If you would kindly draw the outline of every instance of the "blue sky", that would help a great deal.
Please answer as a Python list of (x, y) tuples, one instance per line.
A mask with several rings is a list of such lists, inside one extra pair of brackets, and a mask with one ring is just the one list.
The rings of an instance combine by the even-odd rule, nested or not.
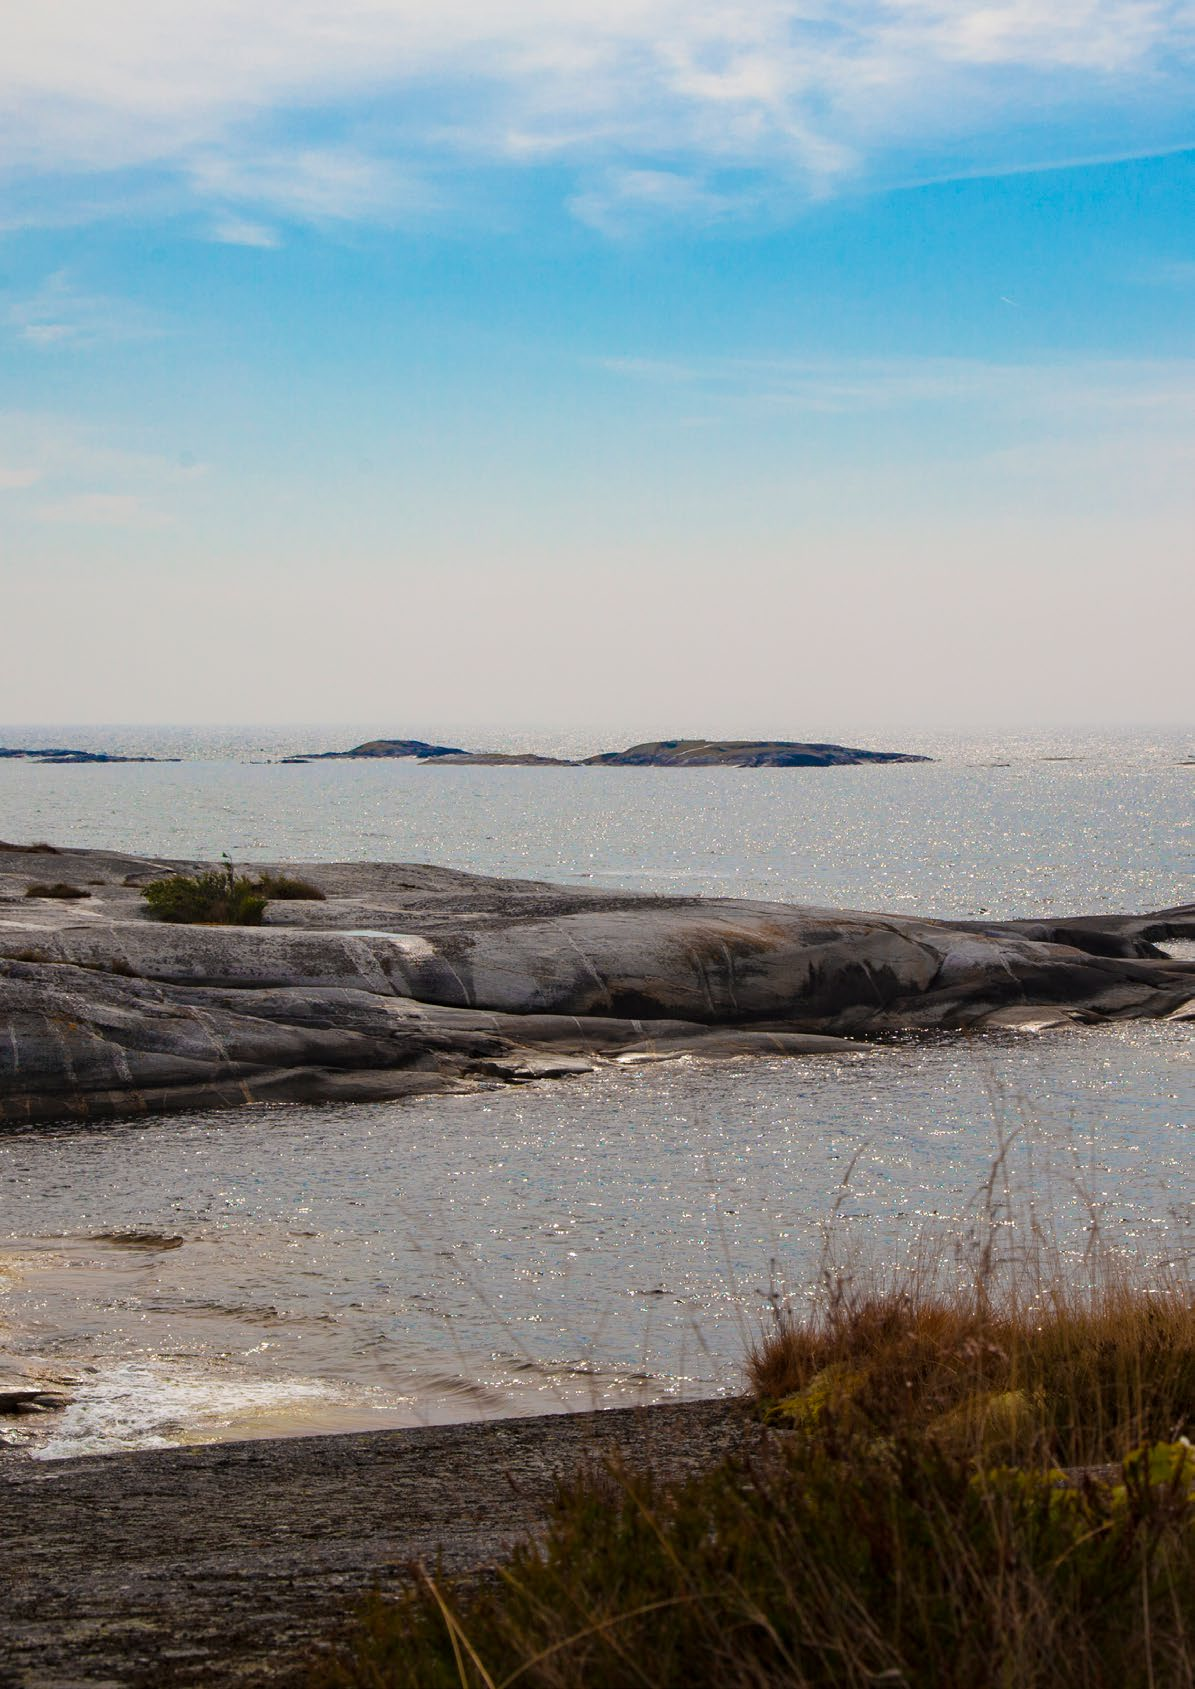
[(472, 0), (47, 1), (6, 25), (0, 85), (0, 526), (6, 601), (0, 720), (431, 720), (673, 722), (677, 730), (824, 732), (856, 722), (1190, 721), (1195, 499), (1195, 5), (1119, 0), (680, 5), (664, 0), (479, 5)]

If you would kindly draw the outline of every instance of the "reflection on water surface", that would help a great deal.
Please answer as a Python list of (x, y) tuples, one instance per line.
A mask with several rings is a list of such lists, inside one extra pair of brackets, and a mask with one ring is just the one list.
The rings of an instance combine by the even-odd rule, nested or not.
[(1112, 1249), (1153, 1263), (1186, 1255), (1192, 1234), (1191, 1133), (1195, 1128), (1195, 1084), (1189, 1028), (1150, 1024), (1019, 1037), (909, 1041), (842, 1060), (695, 1062), (603, 1070), (582, 1080), (408, 1103), (201, 1113), (154, 1122), (32, 1132), (0, 1138), (2, 1314), (9, 1353), (76, 1382), (74, 1407), (21, 1433), (55, 1454), (192, 1439), (421, 1422), (735, 1391), (743, 1354), (777, 1282), (799, 1295), (816, 1275), (830, 1210), (838, 1247), (893, 1264), (928, 1227), (959, 1239), (1000, 1134), (1018, 1133), (1008, 1164), (1079, 1266), (1094, 1212)]

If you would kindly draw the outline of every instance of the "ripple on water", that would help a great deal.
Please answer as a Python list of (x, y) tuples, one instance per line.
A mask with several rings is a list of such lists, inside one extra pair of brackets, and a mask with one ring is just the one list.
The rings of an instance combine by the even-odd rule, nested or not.
[(839, 1257), (894, 1265), (928, 1232), (944, 1251), (965, 1250), (977, 1218), (976, 1193), (1002, 1140), (1012, 1185), (1076, 1272), (1096, 1218), (1107, 1249), (1131, 1264), (1183, 1261), (1192, 1248), (1195, 1073), (1189, 1027), (1150, 1023), (1022, 1036), (905, 1040), (854, 1059), (607, 1067), (576, 1081), (411, 1103), (199, 1113), (145, 1123), (12, 1134), (0, 1139), (0, 1181), (25, 1234), (0, 1250), (9, 1348), (88, 1380), (77, 1411), (36, 1432), (54, 1454), (216, 1436), (450, 1419), (713, 1394), (739, 1389), (744, 1351), (776, 1292), (801, 1296), (817, 1275), (828, 1236)]

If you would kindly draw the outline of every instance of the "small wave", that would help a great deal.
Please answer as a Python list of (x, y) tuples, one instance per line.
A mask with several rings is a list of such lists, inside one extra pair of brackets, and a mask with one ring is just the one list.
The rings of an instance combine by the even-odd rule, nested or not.
[(265, 1327), (325, 1327), (338, 1325), (337, 1316), (329, 1312), (302, 1313), (283, 1310), (272, 1304), (255, 1304), (192, 1296), (158, 1294), (149, 1305), (156, 1315), (179, 1315), (191, 1319), (215, 1318), (232, 1321), (242, 1325), (255, 1325)]
[(72, 1401), (56, 1416), (47, 1436), (38, 1436), (27, 1451), (34, 1459), (47, 1460), (176, 1446), (181, 1443), (213, 1441), (257, 1416), (274, 1416), (341, 1400), (342, 1392), (334, 1385), (306, 1379), (251, 1380), (231, 1378), (210, 1373), (178, 1373), (157, 1365), (127, 1362), (102, 1371), (79, 1386)]
[(616, 1366), (602, 1366), (592, 1362), (547, 1361), (521, 1356), (508, 1363), (516, 1373), (530, 1374), (552, 1380), (579, 1380), (594, 1381), (615, 1385), (647, 1385), (661, 1382), (654, 1373)]
[(453, 1374), (441, 1374), (433, 1373), (420, 1380), (421, 1393), (431, 1396), (441, 1394), (451, 1399), (463, 1400), (495, 1410), (507, 1407), (507, 1399), (503, 1393), (484, 1384)]

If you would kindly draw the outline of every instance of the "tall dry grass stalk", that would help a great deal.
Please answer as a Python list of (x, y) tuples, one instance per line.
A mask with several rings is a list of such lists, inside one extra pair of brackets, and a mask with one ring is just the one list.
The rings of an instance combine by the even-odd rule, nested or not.
[(983, 1181), (959, 1224), (920, 1231), (901, 1266), (880, 1272), (840, 1253), (835, 1218), (848, 1198), (855, 1162), (847, 1170), (826, 1225), (814, 1296), (799, 1305), (773, 1297), (768, 1323), (748, 1346), (747, 1378), (755, 1398), (781, 1423), (811, 1422), (859, 1435), (929, 1437), (1019, 1460), (1077, 1468), (1115, 1461), (1140, 1442), (1178, 1438), (1195, 1426), (1195, 1284), (1188, 1256), (1150, 1267), (1108, 1244), (1099, 1204), (1074, 1170), (1067, 1181), (1085, 1219), (1081, 1248), (1062, 1246), (1053, 1217), (1060, 1206), (1049, 1189), (1017, 1189), (1012, 1156), (1032, 1121), (1024, 1098), (1016, 1101), (1016, 1125), (1007, 1128), (1007, 1098), (992, 1090), (998, 1144)]

